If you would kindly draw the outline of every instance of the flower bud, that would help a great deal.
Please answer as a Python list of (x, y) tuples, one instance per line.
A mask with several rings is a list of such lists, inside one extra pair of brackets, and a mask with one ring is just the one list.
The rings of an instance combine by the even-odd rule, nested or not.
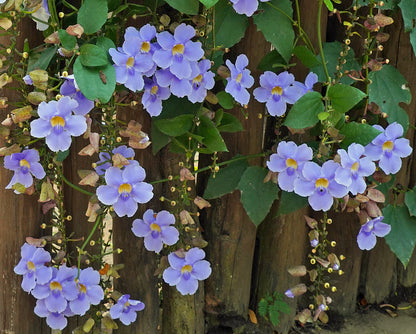
[(35, 91), (29, 93), (27, 98), (30, 103), (35, 105), (39, 105), (41, 102), (46, 101), (46, 96), (43, 92), (39, 92)]

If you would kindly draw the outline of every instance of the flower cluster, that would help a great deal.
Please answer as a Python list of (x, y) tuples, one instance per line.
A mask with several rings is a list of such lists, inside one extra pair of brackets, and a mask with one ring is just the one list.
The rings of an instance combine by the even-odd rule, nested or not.
[(38, 248), (32, 245), (25, 243), (21, 249), (21, 254), (22, 258), (14, 269), (15, 273), (23, 276), (22, 286), (23, 290), (32, 294), (37, 300), (34, 312), (40, 317), (45, 317), (49, 327), (61, 330), (67, 326), (67, 321), (66, 317), (76, 315), (84, 315), (89, 309), (91, 304), (98, 305), (104, 297), (103, 289), (99, 286), (100, 278), (100, 274), (91, 268), (80, 270), (77, 278), (78, 272), (76, 268), (69, 268), (63, 265), (58, 269), (54, 267), (49, 267), (45, 265), (51, 261), (51, 257), (49, 253), (42, 248)]
[(399, 138), (403, 133), (403, 127), (397, 123), (392, 123), (385, 130), (377, 125), (373, 126), (382, 132), (372, 142), (365, 147), (359, 144), (354, 143), (349, 146), (347, 151), (339, 148), (340, 163), (328, 160), (321, 166), (312, 161), (312, 150), (304, 144), (298, 146), (293, 142), (280, 142), (277, 148), (277, 153), (271, 155), (270, 160), (267, 165), (272, 172), (278, 172), (278, 183), (280, 188), (286, 191), (292, 191), (301, 196), (308, 197), (308, 201), (312, 208), (317, 211), (321, 210), (328, 211), (333, 203), (333, 198), (341, 198), (350, 192), (354, 195), (364, 193), (367, 187), (365, 178), (373, 174), (376, 168), (374, 161), (379, 161), (379, 166), (386, 174), (397, 173), (401, 166), (401, 158), (410, 155), (412, 150), (407, 139)]
[(155, 27), (148, 24), (138, 30), (133, 27), (127, 28), (124, 38), (123, 46), (117, 49), (111, 48), (109, 52), (114, 62), (117, 82), (122, 84), (134, 92), (144, 89), (142, 104), (151, 116), (158, 116), (162, 110), (162, 101), (167, 99), (172, 94), (179, 97), (187, 97), (193, 103), (204, 101), (208, 89), (214, 88), (214, 74), (210, 70), (211, 64), (209, 60), (201, 60), (204, 54), (201, 43), (190, 40), (195, 36), (195, 30), (191, 25), (181, 24), (175, 29), (174, 35), (167, 31), (157, 33)]

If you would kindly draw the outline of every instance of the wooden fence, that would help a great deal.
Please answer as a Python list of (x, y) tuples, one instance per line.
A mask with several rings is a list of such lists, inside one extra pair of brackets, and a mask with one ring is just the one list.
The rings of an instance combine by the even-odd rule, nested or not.
[[(115, 288), (131, 293), (132, 298), (142, 300), (146, 305), (145, 311), (139, 313), (137, 322), (128, 327), (121, 325), (116, 333), (135, 334), (273, 333), (272, 327), (258, 316), (259, 324), (252, 323), (247, 315), (250, 308), (256, 312), (258, 301), (268, 293), (283, 292), (299, 281), (287, 274), (287, 268), (293, 265), (307, 263), (307, 254), (310, 249), (307, 240), (307, 228), (302, 215), (309, 213), (306, 209), (277, 217), (278, 201), (274, 205), (272, 211), (257, 230), (241, 206), (238, 192), (211, 202), (212, 207), (204, 210), (200, 218), (204, 237), (209, 243), (206, 248), (207, 258), (212, 264), (212, 275), (201, 286), (194, 296), (182, 296), (173, 288), (163, 285), (163, 301), (159, 299), (156, 255), (145, 250), (142, 243), (130, 233), (131, 219), (118, 219), (113, 225), (114, 247), (124, 249), (122, 253), (114, 256), (114, 263), (125, 263), (121, 278), (115, 281)], [(44, 219), (35, 198), (24, 195), (17, 196), (5, 188), (12, 174), (1, 167), (0, 179), (0, 334), (39, 334), (48, 332), (46, 324), (33, 313), (35, 299), (20, 289), (20, 279), (12, 270), (20, 259), (20, 248), (27, 236), (39, 236), (45, 233), (39, 228)], [(407, 287), (416, 284), (416, 255), (412, 259), (406, 271), (383, 240), (379, 239), (373, 252), (363, 252), (358, 249), (355, 239), (359, 229), (358, 219), (352, 214), (329, 213), (333, 224), (329, 226), (330, 238), (337, 241), (336, 252), (347, 256), (341, 267), (345, 273), (334, 282), (339, 291), (330, 294), (334, 301), (330, 308), (344, 316), (355, 311), (358, 294), (362, 294), (369, 303), (378, 303), (387, 299), (400, 284)], [(262, 151), (267, 138), (273, 135), (273, 127), (266, 127), (264, 119), (257, 116), (264, 113), (263, 105), (252, 100), (247, 111), (248, 120), (236, 108), (233, 112), (247, 131), (225, 137), (230, 152), (220, 157), (224, 159), (239, 154), (250, 154)], [(385, 56), (402, 72), (416, 96), (416, 63), (410, 43), (398, 13), (394, 18), (396, 23), (390, 29), (391, 38), (385, 45)], [(179, 173), (178, 157), (164, 150), (155, 156), (148, 149), (136, 153), (137, 159), (147, 171), (147, 181)], [(257, 80), (260, 73), (256, 68), (263, 55), (271, 49), (252, 23), (244, 38), (232, 51), (237, 54), (245, 52), (250, 60), (250, 68)], [(69, 188), (65, 188), (66, 208), (73, 218), (67, 225), (69, 231), (81, 236), (87, 234), (91, 228), (84, 215), (88, 200), (85, 195), (75, 193)], [(317, 1), (300, 0), (303, 27), (316, 43)], [(404, 186), (414, 187), (416, 163), (412, 156), (406, 160), (396, 180)], [(89, 167), (92, 162), (73, 154), (65, 161), (64, 170), (68, 179), (78, 182), (75, 166)], [(150, 117), (137, 108), (120, 110), (121, 117), (136, 119), (150, 132)], [(289, 299), (291, 314), (282, 314), (279, 326), (274, 329), (286, 334), (292, 325), (298, 301)], [(344, 28), (333, 16), (327, 25), (327, 13), (323, 13), (323, 35), (328, 25), (332, 36)], [(168, 185), (155, 187), (155, 198), (151, 204), (155, 210), (162, 209), (162, 203), (157, 198), (168, 191)], [(410, 116), (410, 125), (416, 122), (415, 98), (409, 106), (404, 106)], [(29, 35), (33, 38), (33, 24), (27, 21), (22, 27), (22, 38)], [(198, 176), (197, 191), (202, 193), (208, 174)], [(301, 81), (306, 75), (308, 70), (297, 65), (295, 75)], [(406, 136), (414, 148), (415, 132), (411, 126)], [(74, 142), (76, 152), (86, 144), (80, 139)], [(76, 324), (74, 319), (64, 332), (69, 334)], [(250, 161), (251, 164), (263, 165), (265, 161), (259, 159)]]

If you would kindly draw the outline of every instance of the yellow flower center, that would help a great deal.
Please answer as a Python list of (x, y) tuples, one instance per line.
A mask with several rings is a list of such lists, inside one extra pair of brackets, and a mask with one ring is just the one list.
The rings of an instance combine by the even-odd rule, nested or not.
[(55, 116), (53, 117), (52, 117), (50, 122), (53, 127), (57, 126), (64, 127), (65, 125), (65, 120), (60, 116)]
[(239, 83), (241, 82), (242, 78), (242, 73), (239, 73), (236, 79), (236, 82)]
[(156, 231), (160, 233), (161, 231), (161, 229), (159, 225), (154, 223), (153, 222), (150, 226), (150, 228), (152, 231)]
[(130, 305), (129, 301), (128, 301), (124, 304), (123, 309), (124, 309), (128, 308)]
[(200, 74), (194, 78), (192, 82), (193, 84), (198, 83), (198, 84), (202, 82), (203, 78), (204, 77)]
[(133, 67), (135, 63), (134, 57), (129, 57), (126, 63), (126, 67)]
[(182, 44), (176, 44), (172, 49), (172, 53), (175, 57), (176, 54), (183, 54), (184, 52), (184, 45)]
[(184, 265), (181, 269), (181, 274), (188, 272), (186, 273), (188, 273), (192, 271), (192, 266), (190, 265)]
[(297, 163), (294, 159), (288, 158), (286, 161), (286, 166), (289, 167), (294, 168), (296, 170), (298, 166), (297, 167)]
[(28, 261), (27, 264), (27, 269), (31, 271), (35, 271), (35, 266), (33, 262), (32, 261)]
[(280, 86), (276, 86), (271, 90), (273, 91), (271, 91), (273, 95), (281, 95), (283, 94), (283, 90)]
[(54, 281), (50, 283), (50, 289), (53, 290), (57, 290), (62, 291), (62, 287), (60, 283), (56, 281)]
[(81, 284), (78, 284), (79, 290), (80, 292), (86, 294), (87, 290), (85, 285)]
[(323, 187), (323, 188), (327, 188), (329, 184), (328, 180), (325, 178), (320, 178), (316, 180), (315, 185), (316, 188)]
[(121, 194), (125, 192), (130, 193), (132, 189), (131, 185), (127, 183), (124, 183), (120, 185), (118, 190), (119, 194)]
[(387, 141), (385, 142), (384, 143), (382, 147), (384, 152), (386, 150), (390, 150), (391, 151), (394, 147), (394, 143), (391, 141)]
[(159, 86), (156, 85), (152, 86), (151, 90), (151, 94), (155, 95), (155, 93), (156, 95), (158, 91), (158, 87)]
[(19, 163), (20, 167), (25, 167), (29, 169), (30, 169), (30, 165), (28, 161), (24, 159), (21, 159)]
[(142, 43), (141, 50), (142, 52), (146, 52), (146, 53), (150, 51), (150, 43), (146, 41)]
[(357, 162), (355, 162), (351, 167), (351, 171), (358, 171), (359, 167), (359, 163)]

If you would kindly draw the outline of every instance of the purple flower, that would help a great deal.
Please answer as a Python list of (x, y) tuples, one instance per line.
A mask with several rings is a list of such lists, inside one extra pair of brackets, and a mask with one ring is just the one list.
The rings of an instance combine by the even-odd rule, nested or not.
[(310, 241), (311, 247), (315, 248), (319, 243), (320, 242), (316, 239), (314, 239)]
[(318, 81), (318, 77), (315, 73), (311, 72), (310, 72), (305, 79), (305, 83), (304, 84), (300, 82), (296, 81), (292, 84), (295, 86), (301, 89), (301, 95), (303, 95), (309, 92), (313, 91), (313, 87)]
[(192, 63), (192, 69), (193, 67), (192, 75), (193, 79), (191, 81), (192, 86), (192, 90), (190, 94), (188, 94), (188, 98), (192, 103), (203, 102), (207, 94), (207, 90), (213, 88), (215, 84), (215, 79), (214, 81), (215, 74), (209, 70), (211, 67), (211, 63), (208, 59), (204, 59), (197, 63)]
[(266, 107), (269, 113), (274, 116), (281, 116), (286, 113), (287, 103), (293, 104), (302, 96), (302, 89), (293, 85), (295, 81), (294, 76), (286, 71), (277, 75), (271, 71), (267, 71), (260, 76), (260, 83), (261, 87), (256, 88), (253, 93), (256, 100), (262, 103), (266, 102)]
[(19, 275), (23, 275), (23, 278), (21, 286), (25, 292), (29, 292), (33, 290), (37, 284), (44, 284), (48, 283), (52, 276), (52, 268), (45, 266), (45, 263), (51, 262), (51, 257), (49, 253), (42, 248), (38, 248), (32, 245), (25, 243), (21, 248), (21, 259), (17, 265), (14, 269), (14, 272)]
[(142, 311), (145, 306), (141, 301), (137, 300), (129, 299), (130, 295), (126, 294), (121, 296), (118, 300), (117, 303), (110, 308), (110, 315), (112, 319), (119, 319), (124, 325), (128, 325), (135, 321), (137, 317), (137, 311)]
[(38, 284), (32, 291), (33, 296), (38, 299), (44, 299), (47, 310), (53, 313), (55, 312), (60, 313), (64, 312), (68, 306), (68, 302), (74, 300), (78, 297), (78, 289), (75, 280), (77, 273), (77, 268), (69, 268), (65, 266), (61, 266), (59, 269), (53, 268), (52, 279), (46, 284), (42, 285)]
[(40, 118), (32, 121), (30, 125), (31, 127), (31, 135), (37, 138), (41, 138), (45, 137), (47, 146), (54, 152), (67, 150), (71, 144), (71, 136), (80, 136), (87, 130), (87, 126), (85, 117), (78, 115), (72, 115), (71, 111), (78, 107), (78, 103), (69, 97), (63, 97), (58, 101), (42, 102), (38, 108), (38, 114)]
[(395, 122), (388, 126), (385, 130), (380, 125), (373, 125), (374, 128), (383, 132), (376, 137), (372, 142), (365, 147), (365, 155), (374, 161), (379, 160), (379, 167), (387, 174), (396, 174), (400, 169), (402, 164), (401, 159), (410, 155), (412, 151), (412, 149), (409, 144), (409, 140), (404, 138), (400, 138), (403, 134), (403, 129), (401, 125)]
[(175, 216), (167, 211), (165, 210), (159, 212), (156, 215), (153, 210), (149, 209), (144, 214), (142, 219), (137, 219), (133, 221), (132, 232), (138, 237), (144, 237), (144, 244), (146, 249), (158, 253), (162, 250), (163, 243), (170, 246), (175, 244), (179, 238), (179, 233), (177, 229), (169, 225), (175, 224)]
[(141, 182), (146, 178), (145, 170), (140, 166), (135, 164), (133, 165), (130, 164), (122, 170), (116, 167), (111, 167), (106, 170), (105, 177), (106, 185), (99, 186), (96, 192), (99, 200), (106, 205), (113, 205), (114, 210), (119, 217), (127, 216), (132, 217), (137, 210), (138, 206), (138, 203), (147, 203), (153, 196), (153, 186), (145, 182)]
[[(112, 166), (112, 159), (109, 153), (105, 152), (100, 152), (99, 155), (100, 160), (96, 162), (97, 167), (95, 167), (95, 170), (98, 175), (104, 175), (106, 170), (110, 167)], [(140, 164), (135, 160), (131, 159), (134, 158), (135, 154), (134, 149), (130, 148), (125, 145), (121, 145), (113, 149), (112, 152), (113, 155), (118, 154), (120, 154), (125, 158), (129, 160), (129, 164), (138, 165)], [(116, 165), (118, 166), (113, 166), (121, 169), (125, 166), (121, 165), (122, 166)]]
[(88, 100), (83, 94), (80, 90), (77, 84), (73, 75), (69, 75), (66, 77), (64, 77), (65, 81), (60, 88), (60, 93), (64, 96), (68, 96), (77, 101), (78, 105), (75, 109), (73, 109), (74, 114), (84, 116), (94, 108), (94, 101)]
[(191, 79), (192, 70), (191, 63), (197, 61), (203, 57), (204, 53), (200, 42), (192, 42), (191, 40), (195, 35), (195, 30), (192, 26), (181, 23), (175, 30), (174, 35), (173, 35), (166, 31), (162, 32), (157, 35), (157, 40), (161, 48), (162, 49), (154, 51), (153, 59), (156, 64), (163, 69), (167, 69), (179, 79)]
[(23, 81), (24, 81), (26, 85), (33, 85), (33, 81), (28, 73), (27, 75), (23, 77)]
[(79, 278), (77, 284), (78, 291), (78, 295), (76, 299), (70, 301), (69, 304), (71, 311), (75, 314), (79, 315), (83, 315), (87, 312), (90, 307), (90, 303), (97, 306), (104, 297), (104, 293), (103, 290), (99, 284), (100, 282), (100, 276), (99, 272), (91, 268), (87, 268), (80, 271)]
[(283, 190), (290, 192), (294, 190), (294, 181), (301, 176), (301, 171), (304, 163), (312, 159), (313, 154), (312, 149), (305, 144), (300, 145), (299, 147), (293, 142), (281, 141), (277, 148), (277, 153), (270, 156), (270, 161), (266, 162), (268, 167), (272, 172), (279, 172), (278, 179), (279, 187)]
[(245, 68), (248, 64), (248, 59), (246, 55), (240, 54), (236, 60), (235, 66), (228, 60), (226, 60), (226, 64), (228, 68), (229, 68), (232, 76), (227, 78), (227, 84), (225, 88), (225, 91), (233, 96), (234, 99), (241, 104), (244, 105), (248, 104), (250, 98), (250, 94), (246, 89), (251, 87), (254, 83), (254, 78), (250, 75), (251, 71)]
[(289, 298), (293, 298), (295, 297), (292, 291), (290, 290), (292, 289), (288, 289), (287, 291), (286, 289), (285, 295)]
[[(257, 9), (258, 7), (258, 1), (256, 0), (230, 0), (233, 5), (234, 10), (239, 14), (244, 14), (249, 17), (252, 16)], [(269, 0), (259, 0), (262, 2), (267, 2), (271, 0)]]
[(11, 155), (4, 157), (4, 167), (15, 172), (10, 182), (6, 187), (6, 189), (10, 189), (17, 183), (21, 184), (27, 188), (33, 184), (33, 179), (32, 175), (38, 179), (43, 179), (46, 174), (42, 166), (39, 162), (40, 159), (38, 151), (34, 149), (28, 149), (18, 153), (14, 153)]
[(201, 249), (195, 247), (184, 253), (183, 257), (178, 256), (175, 252), (168, 255), (168, 259), (170, 266), (163, 273), (163, 280), (171, 286), (176, 286), (177, 290), (183, 295), (189, 294), (192, 295), (198, 290), (198, 280), (204, 280), (210, 276), (211, 272), (211, 268), (209, 262), (205, 260), (203, 260), (205, 256), (205, 252)]
[(374, 173), (376, 166), (368, 157), (363, 157), (365, 149), (362, 145), (354, 143), (348, 147), (348, 154), (345, 150), (341, 149), (337, 151), (341, 158), (341, 166), (336, 171), (335, 176), (335, 180), (340, 184), (347, 186), (349, 191), (354, 195), (364, 192), (367, 186), (364, 177), (368, 176)]
[(116, 78), (117, 82), (122, 84), (133, 92), (138, 91), (143, 89), (144, 85), (143, 75), (154, 68), (154, 63), (151, 56), (152, 45), (149, 41), (154, 38), (155, 30), (149, 25), (147, 25), (139, 31), (133, 27), (128, 27), (125, 32), (124, 38), (125, 40), (122, 47), (117, 49), (111, 48), (109, 52), (115, 64), (114, 65), (116, 72)]
[(36, 305), (34, 309), (34, 313), (39, 317), (46, 318), (46, 322), (49, 327), (53, 329), (57, 329), (60, 330), (64, 329), (67, 325), (67, 320), (65, 316), (70, 316), (74, 315), (70, 310), (68, 306), (63, 312), (52, 312), (47, 308), (45, 299), (40, 299), (42, 300), (37, 300)]
[(142, 102), (143, 106), (146, 110), (152, 117), (160, 115), (162, 111), (162, 101), (168, 99), (171, 94), (169, 88), (160, 86), (157, 81), (155, 76), (151, 79), (145, 77), (145, 84), (144, 88), (145, 88), (142, 98)]
[(158, 70), (155, 74), (156, 80), (159, 86), (164, 88), (169, 87), (172, 94), (176, 96), (181, 98), (191, 94), (192, 92), (192, 87), (191, 80), (187, 79), (182, 80), (175, 76), (170, 71), (166, 69), (167, 70)]
[(336, 182), (335, 179), (335, 172), (340, 165), (331, 160), (325, 162), (321, 167), (317, 164), (313, 162), (306, 162), (303, 167), (302, 172), (303, 178), (299, 178), (295, 180), (294, 189), (295, 193), (301, 196), (308, 196), (308, 202), (315, 211), (323, 210), (324, 211), (328, 211), (331, 207), (333, 203), (333, 197), (340, 198), (344, 196), (348, 193), (347, 187)]
[(373, 219), (367, 221), (361, 228), (357, 236), (357, 240), (358, 246), (361, 250), (371, 250), (376, 244), (376, 237), (384, 237), (389, 233), (391, 229), (390, 225), (382, 222), (384, 216), (380, 216)]

